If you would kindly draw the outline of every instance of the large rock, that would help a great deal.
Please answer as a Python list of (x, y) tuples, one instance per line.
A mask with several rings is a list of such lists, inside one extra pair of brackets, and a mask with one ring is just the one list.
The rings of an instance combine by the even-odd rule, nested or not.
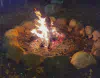
[(17, 38), (18, 37), (18, 33), (16, 29), (12, 29), (8, 30), (5, 34), (5, 37), (9, 39)]
[(93, 36), (93, 40), (95, 41), (99, 39), (100, 37), (100, 32), (95, 30), (92, 34)]
[(72, 56), (71, 63), (72, 64), (78, 69), (84, 68), (92, 64), (96, 64), (96, 61), (93, 56), (85, 52), (83, 52), (81, 51), (76, 53)]
[[(33, 22), (27, 22), (21, 25), (22, 26), (17, 26), (14, 28), (7, 31), (4, 36), (4, 43), (5, 41), (4, 46), (5, 47), (7, 48), (7, 57), (17, 62), (18, 64), (21, 59), (25, 64), (26, 64), (30, 66), (34, 65), (35, 66), (41, 63), (41, 60), (43, 60), (42, 57), (38, 56), (34, 54), (27, 53), (25, 49), (23, 47), (18, 39), (20, 37), (21, 37), (20, 33), (21, 34), (25, 33), (29, 33), (32, 28), (31, 28), (33, 24), (31, 23)], [(23, 39), (26, 37), (22, 36), (22, 38)]]
[(24, 51), (20, 46), (17, 39), (19, 34), (18, 33), (16, 29), (11, 29), (9, 30), (5, 33), (4, 41), (5, 41), (4, 47), (5, 46), (6, 47), (8, 52), (7, 53), (7, 57), (12, 59), (18, 62), (20, 59)]
[(5, 44), (3, 45), (7, 48), (11, 46), (9, 45), (14, 46), (18, 46), (19, 48), (18, 40), (17, 39), (19, 34), (18, 33), (16, 29), (11, 29), (9, 30), (5, 33), (4, 38)]
[(68, 32), (74, 35), (75, 36), (80, 36), (84, 37), (85, 35), (85, 31), (82, 23), (74, 19), (72, 19), (71, 21), (70, 19), (69, 25), (67, 29), (67, 33)]

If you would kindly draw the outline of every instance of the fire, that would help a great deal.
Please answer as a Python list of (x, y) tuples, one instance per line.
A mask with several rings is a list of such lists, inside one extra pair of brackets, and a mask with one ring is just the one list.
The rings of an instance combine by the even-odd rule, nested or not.
[[(44, 46), (44, 47), (48, 48), (49, 44), (50, 44), (50, 40), (51, 36), (54, 36), (58, 38), (58, 41), (53, 41), (51, 42), (53, 46), (54, 44), (57, 45), (60, 43), (58, 42), (62, 43), (59, 41), (63, 41), (62, 38), (62, 34), (57, 32), (56, 27), (54, 27), (52, 26), (53, 24), (52, 20), (51, 22), (51, 26), (49, 27), (47, 26), (46, 22), (47, 24), (46, 19), (47, 18), (42, 18), (42, 13), (41, 15), (40, 11), (37, 11), (35, 8), (35, 13), (38, 18), (35, 22), (36, 24), (35, 23), (36, 28), (34, 29), (32, 29), (31, 33), (32, 33), (40, 38)], [(51, 28), (49, 29), (47, 28)], [(52, 46), (51, 45), (51, 47), (52, 47)]]
[(38, 25), (34, 25), (38, 28), (32, 30), (31, 33), (35, 34), (36, 35), (40, 38), (41, 38), (44, 43), (44, 47), (48, 47), (49, 43), (49, 31), (46, 25), (46, 18), (42, 18), (42, 14), (40, 13), (41, 12), (36, 10), (35, 13), (38, 18), (39, 19), (35, 21), (40, 24)]

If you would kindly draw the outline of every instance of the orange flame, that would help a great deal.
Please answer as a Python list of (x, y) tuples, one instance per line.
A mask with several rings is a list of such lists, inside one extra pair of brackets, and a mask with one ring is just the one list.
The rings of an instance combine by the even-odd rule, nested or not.
[[(51, 30), (50, 30), (47, 28), (46, 22), (46, 18), (42, 18), (42, 14), (40, 13), (41, 12), (35, 9), (35, 13), (38, 18), (36, 21), (38, 24), (35, 24), (36, 28), (37, 29), (34, 29), (30, 32), (32, 33), (39, 37), (42, 41), (44, 43), (44, 47), (48, 47), (49, 46), (50, 38), (50, 31), (52, 32), (52, 34), (57, 36), (60, 35), (56, 30), (56, 28), (55, 27), (51, 27), (51, 28)], [(53, 25), (53, 22), (51, 22), (51, 26)], [(41, 32), (41, 33), (40, 34), (40, 32)]]
[[(41, 25), (36, 25), (37, 29), (34, 29), (30, 32), (33, 33), (38, 36), (38, 37), (42, 39), (42, 41), (46, 42), (45, 43), (45, 47), (48, 47), (49, 41), (49, 33), (48, 35), (49, 32), (48, 27), (47, 29), (45, 18), (42, 18), (42, 13), (41, 15), (40, 11), (35, 10), (35, 13), (38, 18), (39, 19), (35, 21), (37, 22)], [(42, 33), (37, 32), (40, 31)]]

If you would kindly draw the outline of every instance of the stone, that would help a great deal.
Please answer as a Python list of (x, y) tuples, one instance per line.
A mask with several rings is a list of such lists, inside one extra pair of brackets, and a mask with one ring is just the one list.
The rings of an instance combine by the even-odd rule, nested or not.
[(98, 56), (96, 57), (100, 57), (100, 49), (97, 49), (94, 53), (93, 51), (93, 55)]
[(67, 20), (64, 18), (59, 18), (56, 20), (56, 24), (59, 25), (67, 25)]
[(96, 64), (96, 61), (93, 56), (85, 52), (81, 51), (76, 53), (72, 56), (71, 63), (72, 64), (78, 69), (85, 68), (90, 65), (92, 64)]
[(76, 37), (80, 36), (84, 37), (85, 33), (85, 31), (83, 25), (79, 22), (74, 19), (72, 19), (69, 24), (68, 29), (67, 27), (68, 32), (69, 32), (75, 36), (78, 36)]
[(93, 48), (98, 49), (100, 49), (100, 39), (98, 39), (98, 40), (94, 42)]
[(22, 26), (15, 26), (15, 30), (16, 29), (18, 33), (21, 33), (25, 31), (25, 28)]
[(54, 17), (50, 17), (51, 22), (55, 23), (54, 22), (56, 21), (56, 18)]
[(34, 28), (34, 22), (30, 21), (24, 21), (21, 25), (25, 28), (29, 30), (32, 30), (30, 29)]
[(16, 29), (11, 29), (7, 31), (4, 36), (8, 39), (12, 39), (18, 37), (18, 33)]
[(19, 46), (17, 39), (19, 34), (18, 33), (16, 29), (11, 29), (7, 31), (4, 35), (4, 42), (5, 40), (4, 45), (6, 48), (10, 46), (10, 45), (14, 45)]
[(92, 37), (93, 29), (91, 26), (86, 26), (85, 28), (85, 32), (89, 39), (90, 38)]
[(84, 38), (85, 34), (85, 29), (83, 27), (80, 31), (80, 36), (81, 34)]
[(100, 37), (100, 32), (95, 30), (92, 34), (93, 36), (93, 40), (95, 41), (99, 39)]
[(17, 62), (19, 62), (20, 59), (24, 52), (24, 51), (20, 46), (17, 39), (19, 34), (18, 33), (16, 29), (11, 29), (9, 30), (5, 33), (4, 38), (5, 44), (4, 42), (4, 47), (6, 47), (8, 52), (7, 53), (7, 57)]
[(75, 28), (77, 25), (77, 21), (75, 19), (71, 19), (73, 20), (70, 20), (69, 25), (70, 28)]
[[(22, 60), (26, 65), (33, 66), (34, 65), (35, 66), (40, 64), (42, 60), (43, 61), (42, 57), (43, 58), (45, 58), (40, 56), (35, 54), (30, 54), (33, 52), (27, 53), (26, 50), (22, 47), (24, 47), (21, 43), (21, 39), (19, 42), (19, 38), (21, 38), (23, 41), (26, 37), (22, 34), (25, 33), (23, 34), (28, 33), (29, 33), (30, 28), (31, 30), (30, 26), (34, 25), (30, 22), (27, 22), (22, 25), (16, 27), (7, 31), (4, 36), (4, 46), (7, 50), (7, 58), (9, 58), (17, 62), (18, 63)], [(25, 45), (26, 47), (26, 44)]]
[(73, 29), (69, 27), (67, 28), (68, 32), (71, 32), (72, 30)]

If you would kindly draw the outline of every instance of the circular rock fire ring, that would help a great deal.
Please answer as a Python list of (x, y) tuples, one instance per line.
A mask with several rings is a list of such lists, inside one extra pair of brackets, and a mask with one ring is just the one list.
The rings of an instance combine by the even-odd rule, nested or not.
[[(54, 21), (51, 19), (50, 18), (51, 22), (49, 23), (48, 19), (46, 22), (46, 18), (42, 18), (40, 12), (38, 11), (36, 11), (36, 16), (39, 18), (32, 21), (25, 22), (19, 26), (16, 26), (15, 28), (8, 30), (5, 34), (5, 46), (7, 47), (8, 51), (7, 56), (12, 59), (18, 62), (23, 59), (24, 60), (32, 62), (36, 62), (33, 64), (37, 65), (41, 63), (44, 59), (48, 57), (61, 56), (69, 56), (69, 57), (75, 53), (79, 51), (84, 50), (88, 48), (88, 51), (90, 51), (92, 47), (90, 46), (92, 46), (91, 42), (89, 43), (90, 39), (89, 41), (87, 38), (80, 35), (78, 35), (80, 33), (78, 32), (74, 32), (76, 33), (71, 32), (69, 33), (68, 31), (70, 30), (65, 22), (64, 25), (57, 23), (57, 21), (59, 22), (59, 19)], [(90, 48), (88, 47), (89, 45), (90, 47)], [(88, 43), (90, 44), (87, 44)]]
[[(34, 28), (34, 23), (30, 22), (26, 22), (32, 24), (32, 26), (30, 25), (26, 26), (28, 25), (25, 24), (21, 26), (18, 26), (13, 29), (8, 30), (5, 34), (5, 38), (9, 44), (7, 44), (8, 46), (7, 48), (11, 46), (13, 47), (14, 45), (19, 48), (21, 48), (24, 52), (22, 53), (27, 54), (35, 54), (41, 56), (49, 57), (50, 56), (57, 56), (66, 55), (77, 50), (77, 46), (74, 42), (73, 40), (61, 37), (63, 36), (61, 35), (59, 39), (55, 37), (53, 37), (52, 41), (50, 43), (49, 49), (48, 47), (47, 49), (43, 46), (41, 39), (36, 36), (32, 36), (34, 35), (30, 32), (32, 28), (33, 30)], [(48, 52), (47, 50), (48, 49)]]

